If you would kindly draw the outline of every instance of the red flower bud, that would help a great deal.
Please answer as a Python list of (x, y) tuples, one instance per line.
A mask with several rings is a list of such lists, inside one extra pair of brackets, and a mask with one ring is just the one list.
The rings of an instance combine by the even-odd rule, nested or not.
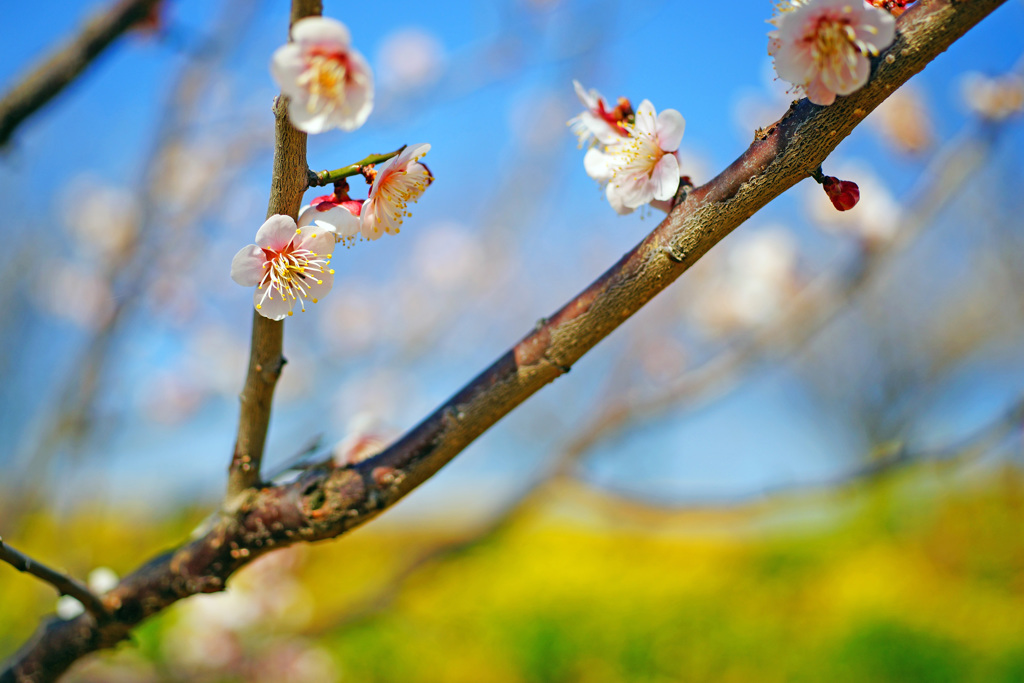
[(858, 203), (860, 196), (859, 188), (855, 182), (842, 180), (827, 175), (821, 183), (824, 190), (835, 208), (840, 211), (845, 211), (853, 208)]

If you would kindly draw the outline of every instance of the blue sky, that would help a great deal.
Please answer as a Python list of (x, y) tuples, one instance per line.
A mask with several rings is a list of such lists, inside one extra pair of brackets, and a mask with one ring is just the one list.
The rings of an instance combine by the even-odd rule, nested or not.
[[(400, 97), (384, 98), (366, 126), (356, 134), (329, 133), (310, 139), (308, 158), (314, 169), (336, 167), (403, 143), (431, 142), (428, 160), (438, 180), (416, 208), (415, 228), (449, 220), (483, 231), (502, 223), (532, 225), (521, 235), (524, 277), (542, 273), (546, 283), (519, 300), (514, 285), (495, 295), (508, 314), (480, 343), (418, 366), (418, 391), (390, 417), (397, 428), (408, 427), (510, 345), (540, 316), (550, 312), (594, 278), (654, 225), (638, 216), (615, 218), (583, 170), (570, 132), (556, 130), (578, 107), (570, 85), (573, 77), (613, 98), (619, 94), (680, 110), (688, 121), (683, 149), (713, 174), (745, 150), (753, 131), (737, 122), (738, 103), (756, 97), (785, 109), (784, 99), (774, 99), (765, 39), (773, 3), (748, 0), (725, 3), (643, 0), (633, 3), (550, 1), (386, 3), (327, 2), (323, 12), (347, 22), (355, 44), (378, 69), (390, 35), (413, 28), (430, 34), (441, 48), (443, 68), (437, 81)], [(132, 35), (108, 53), (75, 85), (23, 127), (0, 162), (0, 208), (11, 218), (0, 232), (10, 242), (23, 230), (46, 230), (60, 212), (60, 191), (66, 180), (84, 173), (129, 188), (140, 186), (139, 173), (184, 48), (197, 42), (215, 15), (211, 2), (171, 2), (163, 36)], [(670, 474), (659, 479), (665, 491), (728, 493), (816, 475), (854, 458), (863, 444), (849, 441), (800, 396), (792, 377), (779, 370), (752, 384), (752, 388), (695, 415), (682, 427), (664, 425), (642, 433), (635, 443), (614, 445), (640, 453), (670, 450), (682, 442), (714, 445), (675, 459)], [(1002, 7), (914, 79), (928, 101), (938, 139), (951, 138), (968, 120), (960, 95), (960, 76), (967, 71), (1005, 73), (1024, 53), (1024, 3), (1014, 0)], [(241, 121), (270, 129), (269, 105), (276, 90), (266, 69), (270, 54), (286, 37), (286, 3), (259, 3), (240, 43), (225, 62), (224, 87), (212, 96), (205, 126), (228, 132)], [(5, 8), (0, 51), (0, 83), (5, 86), (104, 2), (60, 2), (46, 6), (18, 2)], [(210, 463), (206, 453), (227, 453), (234, 434), (232, 401), (213, 402), (187, 429), (172, 426), (158, 437), (176, 452), (195, 452), (174, 475), (183, 489), (222, 477), (223, 462)], [(501, 479), (530, 435), (542, 407), (520, 418), (518, 412), (445, 474), (455, 485), (480, 476)], [(233, 207), (232, 223), (250, 225), (216, 244), (226, 263), (262, 219), (270, 160), (265, 154), (239, 172), (248, 200)], [(834, 155), (880, 161), (896, 193), (908, 189), (923, 167), (923, 160), (888, 155), (883, 141), (862, 126)], [(123, 350), (130, 368), (120, 382), (145, 382), (146, 372), (176, 352), (179, 342), (159, 330), (137, 329)], [(28, 388), (49, 367), (67, 360), (75, 337), (59, 325), (43, 324), (29, 334), (42, 353), (26, 362), (12, 381)], [(124, 429), (113, 436), (98, 471), (128, 478), (150, 478), (154, 469), (135, 460), (155, 432)], [(311, 418), (303, 403), (283, 402), (275, 418), (270, 448), (282, 456), (310, 430), (339, 436), (337, 428)], [(360, 250), (352, 268), (369, 284), (400, 276), (395, 265), (411, 257), (411, 239), (386, 248), (379, 242)], [(752, 223), (786, 222), (826, 256), (836, 251), (798, 217), (800, 203), (791, 192), (768, 207)], [(488, 212), (494, 186), (515, 181), (526, 164), (525, 195), (508, 219)], [(556, 384), (542, 406), (578, 400), (591, 362), (597, 374), (609, 361), (603, 354)], [(246, 293), (233, 290), (224, 268), (224, 302), (229, 325), (247, 327)], [(1024, 150), (1020, 127), (1004, 140), (1007, 150)], [(587, 267), (562, 268), (564, 255), (578, 252)], [(541, 435), (526, 463), (540, 459), (547, 435)], [(594, 466), (596, 479), (608, 474), (601, 456)], [(296, 337), (311, 329), (305, 321), (295, 324)]]

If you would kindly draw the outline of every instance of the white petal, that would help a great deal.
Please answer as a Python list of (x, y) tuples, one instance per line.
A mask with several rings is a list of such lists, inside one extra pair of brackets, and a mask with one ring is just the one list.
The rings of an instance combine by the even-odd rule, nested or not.
[(657, 163), (652, 174), (651, 180), (654, 187), (653, 198), (657, 200), (667, 200), (674, 197), (680, 182), (680, 170), (678, 161), (674, 155), (666, 154)]
[(266, 220), (264, 224), (259, 228), (255, 240), (257, 246), (280, 252), (289, 243), (296, 232), (297, 227), (294, 219), (287, 215), (275, 214)]
[(325, 112), (322, 106), (311, 113), (307, 107), (308, 95), (301, 97), (293, 97), (289, 99), (288, 113), (290, 121), (295, 128), (308, 134), (319, 134), (331, 129), (336, 126), (331, 125), (331, 112)]
[(376, 201), (372, 196), (363, 205), (360, 218), (361, 224), (361, 233), (364, 238), (372, 241), (380, 238), (384, 233), (384, 229), (383, 222), (377, 220), (377, 213)]
[(657, 129), (657, 115), (652, 103), (645, 99), (636, 110), (635, 115), (635, 125), (636, 133), (646, 135), (655, 136)]
[(310, 272), (307, 277), (306, 283), (307, 295), (306, 299), (311, 303), (317, 303), (330, 292), (333, 286), (334, 279), (334, 275), (329, 272), (316, 273)]
[(355, 130), (363, 125), (372, 111), (374, 103), (374, 86), (372, 69), (364, 57), (358, 51), (352, 50), (349, 53), (349, 60), (352, 71), (350, 77), (355, 79), (353, 83), (347, 85), (344, 90), (345, 101), (333, 112), (332, 120), (338, 128), (348, 131)]
[(238, 284), (244, 286), (257, 286), (262, 279), (265, 272), (266, 256), (262, 249), (254, 244), (243, 248), (233, 257), (231, 268), (231, 277)]
[(347, 48), (351, 42), (349, 30), (342, 22), (328, 17), (308, 17), (299, 20), (293, 25), (291, 33), (293, 40), (298, 43), (324, 44), (335, 45), (342, 49)]
[(291, 96), (300, 88), (297, 83), (298, 78), (306, 70), (306, 63), (299, 46), (289, 43), (278, 48), (273, 54), (270, 65), (271, 76), (285, 94)]
[(591, 148), (586, 153), (584, 159), (584, 166), (587, 173), (590, 177), (601, 182), (608, 182), (612, 177), (613, 173), (612, 156), (603, 152), (596, 148)]
[(324, 256), (332, 254), (336, 244), (336, 239), (332, 230), (322, 230), (317, 226), (302, 229), (296, 240), (295, 245), (297, 248), (306, 249), (320, 256)]
[(633, 208), (628, 207), (623, 203), (622, 198), (617, 189), (614, 185), (609, 184), (606, 189), (606, 196), (613, 209), (620, 215), (624, 215), (634, 212)]
[(678, 148), (684, 133), (685, 127), (685, 120), (677, 110), (669, 109), (661, 112), (657, 118), (657, 129), (658, 143), (662, 150), (669, 152), (673, 152)]
[(274, 320), (281, 320), (286, 317), (291, 311), (294, 305), (294, 300), (289, 298), (283, 298), (281, 293), (275, 289), (265, 299), (266, 289), (254, 289), (254, 305), (258, 313), (264, 317)]

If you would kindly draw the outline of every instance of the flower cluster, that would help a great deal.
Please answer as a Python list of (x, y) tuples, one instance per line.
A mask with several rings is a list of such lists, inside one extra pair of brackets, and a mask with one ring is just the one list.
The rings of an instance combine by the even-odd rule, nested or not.
[(358, 234), (368, 240), (376, 240), (384, 234), (398, 234), (404, 218), (409, 216), (408, 205), (417, 201), (434, 179), (428, 167), (420, 161), (430, 148), (430, 144), (422, 143), (409, 146), (377, 170), (366, 200), (355, 200), (335, 194), (317, 198), (301, 211), (298, 223), (299, 227), (314, 224), (335, 234), (337, 241), (354, 240)]
[(813, 104), (831, 105), (837, 95), (849, 95), (863, 86), (870, 76), (870, 59), (891, 44), (895, 36), (895, 21), (891, 13), (860, 0), (788, 0), (780, 5), (778, 14), (769, 21), (776, 28), (769, 33), (769, 54), (774, 57), (775, 70), (781, 78), (793, 84), (797, 92), (804, 93)]
[(646, 204), (673, 200), (680, 184), (681, 172), (678, 151), (686, 123), (679, 111), (670, 109), (657, 113), (650, 101), (644, 100), (634, 113), (628, 101), (622, 98), (614, 109), (609, 110), (603, 97), (595, 90), (586, 91), (575, 81), (576, 93), (587, 110), (568, 122), (583, 144), (590, 146), (584, 158), (585, 172), (604, 186), (609, 203), (620, 214), (627, 214)]
[[(353, 165), (316, 175), (315, 184), (335, 183), (335, 193), (317, 198), (301, 210), (298, 221), (286, 215), (272, 215), (257, 232), (255, 243), (242, 248), (232, 260), (231, 276), (239, 285), (256, 287), (253, 301), (256, 310), (263, 316), (277, 321), (292, 314), (297, 303), (303, 312), (307, 301), (315, 303), (332, 289), (334, 270), (329, 267), (336, 242), (354, 241), (358, 234), (369, 240), (399, 232), (410, 203), (416, 202), (434, 178), (421, 159), (430, 150), (430, 144), (415, 144), (388, 155), (375, 155)], [(372, 72), (364, 57), (350, 46), (350, 33), (343, 23), (325, 17), (308, 17), (295, 22), (291, 32), (292, 41), (276, 50), (271, 61), (271, 72), (288, 101), (288, 117), (294, 128), (311, 134), (335, 128), (351, 131), (364, 124), (372, 108), (374, 90)], [(367, 199), (350, 199), (345, 177), (361, 173), (371, 185)], [(383, 166), (375, 170), (374, 163), (386, 160)]]

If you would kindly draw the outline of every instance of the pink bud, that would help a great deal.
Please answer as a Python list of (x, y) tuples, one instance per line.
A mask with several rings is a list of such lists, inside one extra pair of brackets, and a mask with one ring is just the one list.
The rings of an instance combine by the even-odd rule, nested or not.
[(853, 208), (858, 202), (860, 198), (860, 193), (858, 185), (851, 181), (840, 180), (836, 177), (826, 176), (822, 182), (822, 186), (827, 195), (835, 208), (840, 211), (846, 211)]

